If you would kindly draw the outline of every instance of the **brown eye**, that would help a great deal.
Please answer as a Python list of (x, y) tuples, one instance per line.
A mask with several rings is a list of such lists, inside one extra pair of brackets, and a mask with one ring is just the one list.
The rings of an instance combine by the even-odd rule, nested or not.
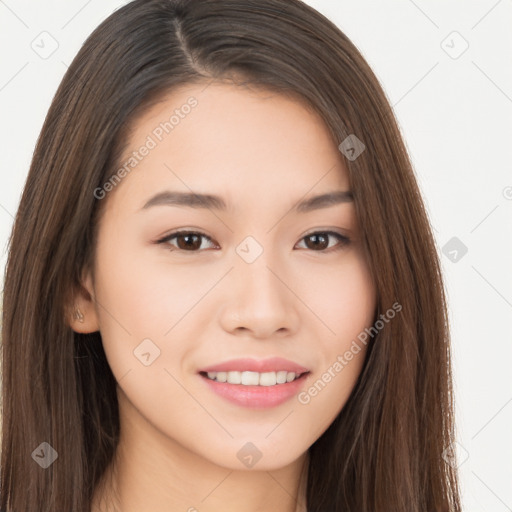
[[(203, 238), (211, 242), (210, 238), (204, 234), (199, 232), (182, 231), (180, 232), (175, 232), (158, 241), (158, 243), (163, 243), (171, 245), (171, 251), (180, 250), (190, 252), (197, 252), (201, 249)], [(170, 242), (176, 240), (176, 244)]]
[[(302, 240), (306, 241), (305, 244), (307, 249), (320, 252), (325, 251), (328, 249), (339, 249), (343, 247), (349, 243), (349, 239), (346, 237), (338, 233), (330, 231), (325, 232), (318, 232), (312, 233), (304, 237)], [(338, 247), (329, 245), (330, 236), (339, 240)]]
[(179, 249), (188, 250), (193, 250), (201, 248), (201, 237), (196, 234), (187, 234), (185, 235), (177, 235), (176, 237), (177, 245)]

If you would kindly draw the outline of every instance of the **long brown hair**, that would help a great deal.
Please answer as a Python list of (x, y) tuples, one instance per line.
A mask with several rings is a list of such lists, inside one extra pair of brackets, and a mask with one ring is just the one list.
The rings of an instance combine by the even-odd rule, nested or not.
[[(455, 439), (449, 337), (445, 298), (436, 247), (414, 174), (392, 110), (378, 81), (357, 48), (332, 22), (299, 0), (136, 0), (117, 10), (91, 34), (68, 69), (52, 102), (35, 150), (11, 236), (4, 291), (2, 338), (2, 438), (0, 507), (7, 512), (46, 511), (90, 512), (92, 494), (115, 452), (119, 437), (116, 383), (105, 357), (99, 332), (86, 335), (73, 333), (66, 319), (85, 268), (92, 264), (101, 203), (93, 193), (117, 171), (124, 140), (135, 119), (162, 95), (182, 85), (238, 77), (251, 84), (300, 98), (323, 118), (337, 146), (353, 133), (366, 147), (357, 158), (345, 158), (366, 253), (377, 292), (377, 317), (397, 302), (403, 307), (400, 314), (370, 339), (363, 369), (346, 405), (324, 434), (311, 447), (307, 486), (308, 512), (444, 512), (461, 510), (455, 464), (448, 464), (443, 455)], [(30, 455), (45, 441), (58, 453), (58, 460), (44, 470)]]

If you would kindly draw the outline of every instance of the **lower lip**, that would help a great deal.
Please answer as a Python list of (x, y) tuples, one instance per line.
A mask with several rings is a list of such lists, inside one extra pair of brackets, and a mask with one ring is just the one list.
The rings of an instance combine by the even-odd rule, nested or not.
[(298, 393), (304, 382), (308, 374), (304, 374), (290, 383), (277, 384), (272, 386), (247, 385), (223, 383), (209, 379), (207, 376), (200, 375), (203, 380), (205, 380), (210, 389), (218, 395), (239, 406), (258, 409), (274, 407), (279, 405), (289, 400)]

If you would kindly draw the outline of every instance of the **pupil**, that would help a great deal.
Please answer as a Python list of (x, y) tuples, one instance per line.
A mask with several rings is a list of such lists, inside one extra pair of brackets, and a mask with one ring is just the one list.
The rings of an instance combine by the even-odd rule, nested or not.
[(196, 235), (182, 235), (182, 239), (185, 240), (185, 246), (188, 248), (196, 248), (197, 244), (196, 242), (195, 244), (189, 240), (195, 238), (197, 243), (197, 240), (198, 236)]
[(325, 244), (325, 239), (326, 237), (322, 235), (316, 235), (316, 234), (310, 236), (310, 239), (314, 239), (315, 240), (313, 244), (316, 248), (317, 247), (320, 245), (322, 245), (322, 241), (324, 242)]

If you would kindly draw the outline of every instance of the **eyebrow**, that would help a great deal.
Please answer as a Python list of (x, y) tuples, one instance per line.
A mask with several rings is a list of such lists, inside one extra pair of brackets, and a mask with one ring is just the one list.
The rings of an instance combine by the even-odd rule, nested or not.
[[(194, 193), (171, 191), (165, 191), (157, 194), (150, 198), (144, 205), (141, 210), (156, 206), (179, 206), (200, 209), (227, 210), (227, 205), (223, 198), (217, 195)], [(295, 205), (294, 211), (298, 213), (304, 213), (319, 209), (330, 207), (339, 204), (353, 201), (353, 195), (351, 191), (341, 191), (334, 191), (315, 196), (301, 201)]]

